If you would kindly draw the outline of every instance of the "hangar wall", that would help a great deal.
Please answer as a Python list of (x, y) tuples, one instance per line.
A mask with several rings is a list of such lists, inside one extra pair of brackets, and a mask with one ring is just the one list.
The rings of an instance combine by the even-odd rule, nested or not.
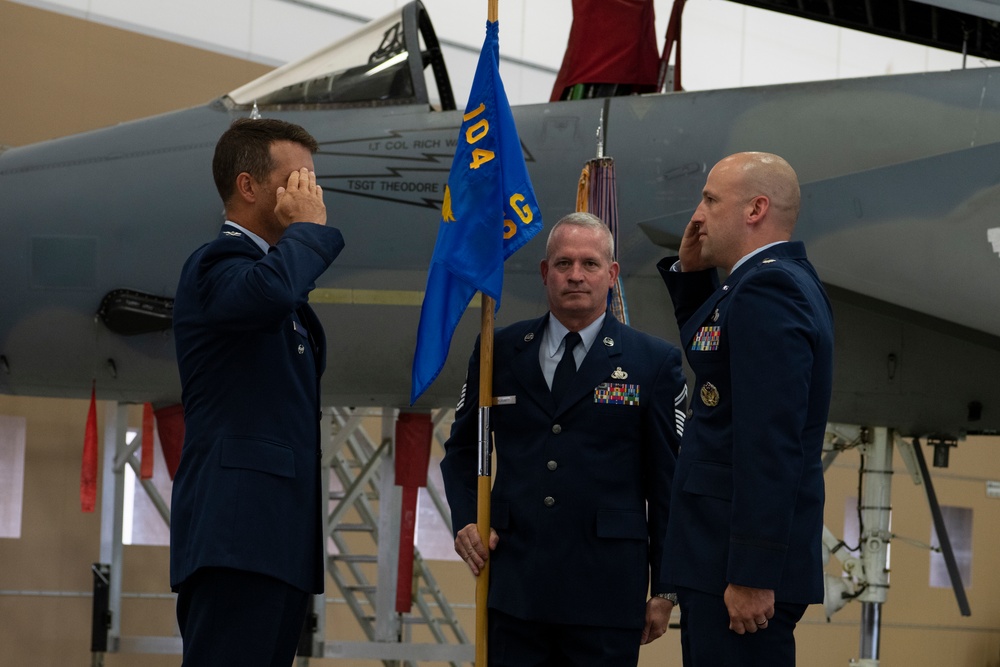
[(20, 146), (205, 103), (269, 71), (270, 67), (2, 0), (0, 8), (0, 145)]

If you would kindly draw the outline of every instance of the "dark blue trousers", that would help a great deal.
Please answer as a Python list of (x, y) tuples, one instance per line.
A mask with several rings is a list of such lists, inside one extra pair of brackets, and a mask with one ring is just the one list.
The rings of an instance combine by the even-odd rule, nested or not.
[(183, 667), (289, 667), (293, 663), (308, 606), (309, 594), (270, 576), (227, 568), (200, 568), (178, 588), (177, 616), (183, 642)]
[(523, 620), (490, 608), (488, 620), (488, 662), (491, 667), (634, 667), (638, 661), (642, 630), (545, 623)]
[(775, 603), (775, 614), (765, 629), (741, 635), (729, 630), (729, 615), (722, 596), (709, 594), (679, 587), (677, 591), (681, 613), (681, 640), (684, 667), (794, 667), (796, 658), (793, 630), (805, 612), (807, 605), (801, 604)]

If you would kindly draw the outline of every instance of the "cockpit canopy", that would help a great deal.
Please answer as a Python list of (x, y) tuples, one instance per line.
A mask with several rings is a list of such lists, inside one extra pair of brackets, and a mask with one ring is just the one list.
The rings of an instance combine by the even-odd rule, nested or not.
[(421, 2), (415, 0), (370, 23), (343, 39), (298, 62), (287, 64), (229, 93), (228, 97), (236, 106), (250, 108), (255, 104), (262, 109), (342, 108), (412, 104), (431, 104), (424, 69), (430, 66), (433, 77), (431, 82), (437, 89), (441, 110), (454, 110), (455, 104), (447, 72), (431, 21)]

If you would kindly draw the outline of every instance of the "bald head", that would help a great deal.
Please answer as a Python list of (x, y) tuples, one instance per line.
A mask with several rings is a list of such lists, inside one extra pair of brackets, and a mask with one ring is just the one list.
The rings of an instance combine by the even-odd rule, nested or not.
[(760, 152), (746, 152), (731, 155), (719, 161), (709, 173), (702, 194), (702, 200), (696, 209), (682, 239), (680, 256), (683, 270), (699, 270), (710, 267), (719, 267), (728, 271), (743, 257), (756, 249), (772, 243), (790, 240), (800, 208), (800, 195), (797, 176), (788, 163), (779, 156)]
[(800, 208), (800, 190), (797, 176), (793, 168), (781, 157), (770, 153), (760, 152), (744, 152), (728, 156), (718, 163), (717, 168), (724, 166), (733, 170), (741, 176), (739, 180), (745, 199), (761, 196), (768, 197), (771, 212), (776, 228), (790, 236), (794, 228)]

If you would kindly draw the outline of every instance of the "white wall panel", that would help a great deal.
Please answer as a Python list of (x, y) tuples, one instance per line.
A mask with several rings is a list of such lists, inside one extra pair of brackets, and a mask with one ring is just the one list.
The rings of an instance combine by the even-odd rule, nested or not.
[[(530, 2), (525, 6), (521, 28), (524, 33), (524, 52), (518, 57), (532, 62), (543, 63), (556, 70), (560, 67), (567, 43), (572, 21), (571, 0), (546, 0), (542, 2)], [(548, 100), (548, 92), (543, 99)]]
[[(484, 0), (425, 0), (424, 5), (430, 16), (439, 38), (471, 46), (477, 49), (481, 46), (484, 38), (489, 4)], [(517, 56), (520, 48), (519, 28), (514, 27), (520, 23), (520, 14), (521, 0), (499, 0), (500, 36), (500, 54)]]
[(90, 0), (10, 0), (17, 3), (33, 6), (38, 8), (62, 13), (76, 17), (85, 18), (90, 4)]
[(183, 41), (209, 45), (216, 45), (232, 53), (250, 54), (250, 30), (251, 14), (249, 0), (213, 0), (209, 3), (198, 0), (172, 0), (168, 2), (152, 0), (91, 0), (88, 7), (92, 19), (99, 20), (103, 18), (113, 25), (134, 26), (140, 31), (169, 39), (181, 37)]
[[(478, 60), (478, 55), (465, 50), (461, 50), (447, 46), (442, 46), (442, 53), (447, 67), (457, 109), (465, 109), (473, 77)], [(501, 75), (504, 79), (506, 84), (506, 76), (503, 65), (501, 65)], [(508, 91), (508, 97), (511, 98), (511, 91)]]
[(712, 88), (728, 88), (742, 85), (745, 53), (747, 49), (744, 31), (745, 9), (728, 3), (691, 1), (685, 8), (682, 24), (682, 84), (685, 90), (700, 90)]
[(744, 33), (748, 42), (752, 35), (766, 35), (767, 39), (759, 41), (747, 50), (743, 66), (743, 77), (740, 85), (751, 86), (836, 78), (838, 48), (837, 39), (838, 30), (822, 24), (806, 21), (787, 15), (761, 11), (747, 11)]
[(332, 8), (347, 13), (351, 14), (368, 16), (370, 18), (377, 18), (404, 4), (408, 0), (364, 0), (364, 2), (358, 2), (358, 0), (308, 0), (313, 4)]
[(361, 23), (336, 15), (317, 11), (304, 6), (276, 0), (255, 0), (253, 4), (250, 43), (252, 51), (260, 61), (282, 64), (300, 59), (341, 39), (361, 27)]

